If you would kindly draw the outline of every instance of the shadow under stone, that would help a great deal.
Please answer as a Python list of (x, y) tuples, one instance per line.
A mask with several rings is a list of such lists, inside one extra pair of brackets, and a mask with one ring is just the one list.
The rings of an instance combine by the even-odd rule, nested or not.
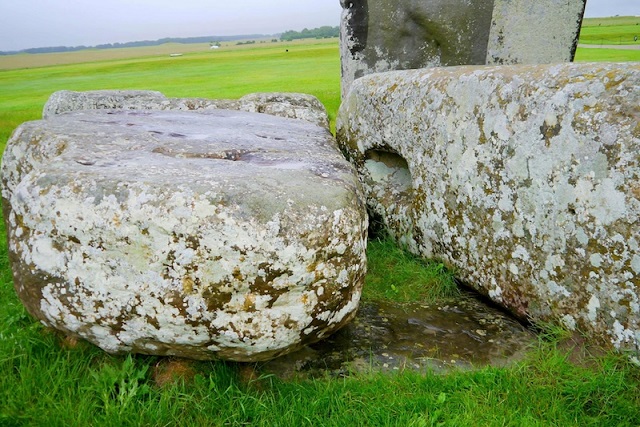
[(487, 366), (503, 366), (522, 358), (528, 348), (537, 342), (537, 336), (517, 321), (495, 308), (490, 307), (469, 295), (440, 304), (376, 302), (363, 302), (354, 321), (327, 339), (296, 352), (256, 366), (262, 374), (272, 374), (284, 379), (313, 378), (328, 376), (344, 376), (353, 373), (412, 370), (419, 372), (444, 372), (454, 369), (472, 369)]

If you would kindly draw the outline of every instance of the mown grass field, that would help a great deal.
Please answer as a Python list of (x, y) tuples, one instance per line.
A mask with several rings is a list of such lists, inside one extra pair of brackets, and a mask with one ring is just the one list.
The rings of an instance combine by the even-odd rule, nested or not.
[(577, 62), (640, 62), (640, 49), (633, 50), (627, 49), (617, 49), (587, 48), (578, 48), (575, 58), (576, 63)]
[(635, 45), (640, 46), (640, 17), (634, 16), (623, 16), (625, 17), (602, 18), (588, 18), (584, 20), (580, 36), (580, 43), (585, 44), (610, 45)]
[[(636, 426), (640, 424), (640, 370), (621, 355), (598, 352), (589, 357), (577, 338), (573, 342), (564, 331), (549, 328), (524, 361), (508, 367), (455, 372), (446, 375), (401, 373), (391, 375), (375, 374), (292, 382), (285, 382), (273, 377), (255, 378), (247, 365), (217, 362), (190, 362), (150, 356), (110, 356), (88, 344), (76, 343), (50, 331), (28, 316), (14, 293), (4, 237), (0, 236), (0, 377), (0, 426), (323, 426)], [(306, 43), (283, 43), (224, 48), (219, 51), (182, 49), (183, 56), (171, 59), (166, 52), (175, 52), (176, 45), (160, 53), (136, 51), (135, 56), (94, 58), (92, 53), (75, 52), (67, 65), (0, 66), (0, 110), (0, 144), (4, 144), (11, 131), (23, 121), (38, 119), (47, 97), (56, 90), (133, 89), (161, 90), (168, 96), (187, 97), (236, 98), (254, 91), (299, 91), (317, 95), (334, 119), (339, 103), (339, 64), (337, 40)], [(386, 240), (373, 240), (369, 248), (370, 273), (367, 278), (365, 297), (420, 300), (455, 294), (449, 274), (437, 263), (425, 263), (401, 252)]]
[[(259, 91), (267, 92), (278, 91), (311, 93), (322, 101), (334, 119), (340, 100), (340, 70), (337, 39), (323, 41), (282, 43), (270, 43), (238, 46), (232, 45), (216, 50), (210, 50), (208, 45), (199, 45), (199, 49), (189, 52), (194, 46), (186, 46), (183, 50), (174, 45), (158, 54), (156, 47), (130, 49), (140, 56), (121, 58), (123, 49), (113, 52), (74, 52), (65, 54), (68, 61), (74, 60), (74, 64), (50, 65), (52, 54), (46, 54), (40, 60), (43, 65), (30, 68), (17, 68), (26, 60), (20, 55), (0, 58), (0, 83), (0, 143), (3, 147), (12, 129), (24, 121), (39, 119), (44, 104), (52, 92), (60, 90), (135, 89), (158, 90), (171, 97), (238, 98), (248, 93)], [(170, 57), (167, 52), (185, 52), (179, 57)], [(97, 53), (101, 58), (95, 61)]]

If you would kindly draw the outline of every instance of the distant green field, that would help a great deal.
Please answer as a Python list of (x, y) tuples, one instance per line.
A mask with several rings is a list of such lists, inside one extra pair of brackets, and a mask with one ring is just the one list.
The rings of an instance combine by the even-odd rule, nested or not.
[(632, 49), (613, 49), (589, 48), (583, 47), (585, 48), (578, 48), (575, 59), (576, 62), (629, 62), (640, 61), (640, 49), (630, 50)]
[(640, 17), (614, 17), (612, 18), (588, 18), (584, 20), (580, 36), (580, 43), (585, 44), (614, 45), (622, 44), (623, 45), (640, 45)]
[[(91, 62), (82, 62), (93, 57), (94, 51), (74, 53), (77, 64), (72, 64), (23, 69), (0, 70), (0, 149), (2, 149), (12, 130), (24, 121), (40, 118), (43, 105), (52, 93), (59, 90), (76, 90), (125, 89), (158, 90), (171, 97), (237, 98), (255, 91), (272, 92), (282, 91), (309, 93), (319, 98), (325, 105), (333, 123), (340, 101), (340, 74), (339, 51), (337, 38), (324, 41), (281, 43), (251, 47), (232, 47), (211, 51), (206, 45), (205, 50), (187, 53), (179, 57), (170, 57), (166, 54), (147, 56)], [(22, 60), (19, 55), (15, 55), (16, 60)]]
[(636, 16), (613, 16), (615, 17), (591, 18), (585, 18), (582, 25), (583, 29), (585, 28), (601, 26), (625, 26), (640, 25), (640, 17)]

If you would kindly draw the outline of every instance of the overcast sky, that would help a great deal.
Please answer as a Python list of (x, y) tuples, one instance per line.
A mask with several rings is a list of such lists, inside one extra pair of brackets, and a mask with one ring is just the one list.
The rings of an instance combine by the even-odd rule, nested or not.
[[(9, 51), (35, 47), (93, 45), (108, 43), (158, 39), (166, 37), (179, 37), (246, 34), (253, 33), (273, 34), (289, 30), (298, 30), (326, 25), (337, 26), (339, 22), (341, 9), (338, 0), (135, 0), (0, 0), (0, 51)], [(586, 16), (640, 15), (640, 0), (588, 0)]]

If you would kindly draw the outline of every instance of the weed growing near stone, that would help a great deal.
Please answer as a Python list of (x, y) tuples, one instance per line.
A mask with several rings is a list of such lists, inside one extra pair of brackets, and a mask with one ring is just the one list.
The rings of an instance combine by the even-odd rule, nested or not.
[[(445, 375), (408, 373), (364, 375), (287, 383), (274, 377), (255, 377), (248, 365), (214, 362), (194, 362), (144, 356), (111, 356), (88, 344), (67, 339), (49, 331), (29, 317), (14, 293), (5, 242), (0, 249), (0, 426), (121, 426), (200, 425), (313, 426), (500, 426), (507, 425), (530, 426), (635, 426), (640, 418), (640, 370), (620, 355), (585, 356), (590, 363), (574, 362), (561, 334), (547, 334), (522, 362), (510, 367), (494, 367), (472, 372), (456, 371)], [(333, 118), (340, 102), (338, 43), (334, 41), (305, 47), (301, 44), (287, 56), (283, 45), (231, 50), (213, 58), (208, 52), (186, 54), (177, 61), (167, 57), (151, 57), (0, 72), (0, 142), (2, 148), (11, 131), (23, 121), (39, 119), (45, 100), (55, 90), (134, 89), (162, 90), (167, 96), (234, 98), (254, 91), (298, 91), (314, 94), (324, 102)], [(369, 248), (370, 269), (365, 297), (407, 300), (433, 297), (412, 283), (429, 279), (444, 287), (446, 296), (456, 294), (450, 286), (451, 276), (436, 263), (429, 266), (396, 249), (388, 240), (373, 241)]]

